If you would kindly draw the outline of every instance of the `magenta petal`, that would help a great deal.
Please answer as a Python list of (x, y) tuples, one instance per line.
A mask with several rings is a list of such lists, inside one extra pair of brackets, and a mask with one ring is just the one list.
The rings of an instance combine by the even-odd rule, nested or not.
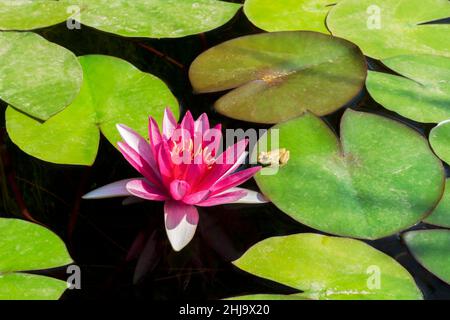
[(130, 194), (143, 199), (157, 201), (163, 201), (168, 198), (164, 191), (160, 190), (154, 186), (144, 179), (135, 179), (130, 181), (126, 184), (126, 188)]
[(195, 124), (194, 120), (190, 111), (187, 111), (181, 123), (181, 128), (188, 131), (190, 135), (190, 137), (194, 137), (195, 128)]
[(195, 233), (199, 219), (198, 211), (194, 206), (185, 204), (179, 201), (169, 200), (164, 203), (165, 222), (166, 230), (170, 243), (175, 251), (179, 251), (185, 247), (192, 239)]
[(162, 141), (162, 137), (157, 122), (151, 117), (149, 117), (149, 138), (152, 151), (156, 159), (156, 150), (159, 145)]
[(172, 163), (170, 152), (166, 141), (163, 141), (159, 146), (157, 152), (158, 156), (157, 158), (159, 171), (164, 184), (167, 187), (169, 187), (171, 181), (173, 176), (173, 172)]
[(136, 132), (132, 129), (124, 125), (120, 124), (116, 126), (123, 140), (151, 166), (154, 167), (156, 163), (155, 155), (152, 151), (151, 147), (147, 141)]
[(253, 177), (261, 168), (260, 166), (257, 166), (234, 173), (224, 178), (217, 183), (213, 185), (211, 190), (213, 195), (220, 193), (229, 189), (237, 186), (245, 182)]
[[(233, 172), (245, 161), (247, 154), (245, 151), (248, 141), (245, 139), (240, 141), (234, 145), (229, 147), (226, 151), (219, 156), (216, 163), (211, 171), (201, 182), (198, 189), (210, 189), (213, 185)], [(226, 159), (231, 159), (231, 157), (235, 157), (235, 161), (230, 164), (226, 163)]]
[(247, 195), (246, 191), (242, 190), (235, 191), (223, 193), (213, 197), (211, 197), (204, 201), (202, 201), (196, 204), (197, 206), (206, 207), (214, 206), (224, 204), (232, 203), (237, 201), (241, 199)]
[(173, 133), (177, 126), (177, 122), (170, 108), (166, 108), (164, 113), (163, 124), (163, 134), (166, 139), (170, 139)]
[(204, 113), (200, 115), (200, 117), (195, 121), (194, 128), (195, 132), (198, 132), (202, 134), (208, 130), (209, 130), (210, 127), (208, 117), (206, 114), (207, 113)]
[(99, 199), (116, 197), (120, 197), (131, 196), (130, 192), (126, 188), (126, 186), (129, 181), (132, 181), (136, 179), (124, 179), (126, 180), (121, 180), (104, 186), (94, 190), (86, 194), (81, 198), (86, 199)]
[(145, 177), (152, 183), (159, 186), (161, 185), (159, 174), (155, 173), (156, 170), (148, 164), (140, 154), (139, 154), (126, 143), (120, 141), (118, 144), (119, 149), (127, 161), (140, 173)]
[(180, 180), (175, 180), (170, 183), (170, 191), (171, 195), (174, 200), (179, 200), (183, 199), (186, 194), (190, 191), (190, 185), (186, 181)]
[(245, 191), (247, 195), (235, 201), (229, 203), (238, 204), (262, 204), (270, 202), (266, 197), (260, 193), (255, 191), (242, 188), (232, 188), (226, 192)]
[(183, 201), (184, 203), (194, 205), (204, 200), (211, 192), (208, 190), (203, 190), (187, 195), (189, 196), (184, 197)]

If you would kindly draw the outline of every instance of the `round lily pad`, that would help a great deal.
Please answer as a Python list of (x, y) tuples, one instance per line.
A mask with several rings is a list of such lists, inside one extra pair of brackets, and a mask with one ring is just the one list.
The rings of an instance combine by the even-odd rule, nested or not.
[(254, 294), (256, 295), (251, 295), (239, 296), (226, 299), (227, 300), (261, 300), (265, 301), (272, 300), (309, 300), (304, 297), (300, 294), (283, 295), (281, 294)]
[(64, 244), (57, 236), (48, 230), (38, 225), (20, 220), (0, 218), (0, 300), (33, 299), (58, 299), (67, 287), (66, 282), (47, 277), (23, 273), (21, 271), (32, 271), (53, 268), (63, 266), (71, 263), (72, 261)]
[(129, 37), (174, 38), (205, 32), (216, 28), (228, 22), (236, 13), (242, 5), (216, 0), (132, 0), (90, 0), (82, 3), (82, 11), (80, 22), (91, 27), (107, 32)]
[(327, 17), (327, 26), (333, 35), (352, 41), (359, 46), (366, 55), (378, 59), (383, 59), (399, 55), (414, 54), (428, 54), (450, 56), (450, 42), (445, 40), (450, 32), (450, 24), (429, 23), (438, 20), (450, 17), (450, 2), (446, 0), (346, 0), (340, 2), (331, 9)]
[(79, 92), (83, 76), (81, 67), (75, 55), (64, 48), (50, 42), (38, 35), (30, 32), (0, 32), (0, 98), (23, 112), (41, 120), (45, 120), (62, 110), (73, 101)]
[(444, 193), (439, 203), (431, 215), (426, 218), (424, 222), (435, 225), (450, 228), (450, 179), (447, 179)]
[(236, 13), (242, 5), (218, 0), (93, 0), (86, 1), (72, 0), (16, 0), (0, 2), (0, 30), (29, 30), (53, 25), (65, 21), (70, 17), (88, 26), (104, 31), (128, 37), (175, 38), (205, 32), (216, 28), (228, 22)]
[(0, 30), (29, 30), (41, 28), (57, 24), (67, 20), (72, 13), (68, 8), (70, 5), (68, 0), (11, 0), (2, 0), (0, 3)]
[(99, 129), (114, 146), (120, 140), (120, 136), (116, 128), (116, 124), (124, 124), (134, 129), (142, 135), (147, 137), (148, 131), (148, 117), (152, 116), (161, 122), (165, 107), (170, 106), (177, 117), (179, 112), (177, 101), (163, 81), (150, 74), (141, 72), (128, 62), (114, 57), (95, 55), (79, 57), (84, 73), (84, 81), (79, 95), (71, 105), (55, 116), (43, 123), (25, 115), (11, 107), (6, 109), (6, 122), (8, 134), (14, 143), (27, 153), (39, 159), (60, 164), (91, 165), (96, 157), (99, 141)]
[(364, 57), (356, 46), (344, 40), (314, 32), (297, 31), (299, 32), (279, 32), (245, 36), (225, 42), (202, 53), (192, 64), (189, 71), (189, 77), (196, 93), (216, 92), (234, 89), (219, 99), (215, 104), (217, 111), (231, 118), (258, 123), (275, 123), (296, 117), (308, 110), (318, 115), (325, 115), (333, 112), (347, 103), (359, 93), (364, 85), (367, 69)]
[(369, 72), (366, 83), (369, 93), (375, 100), (386, 108), (398, 113), (403, 116), (419, 122), (426, 122), (437, 123), (450, 118), (450, 57), (427, 55), (406, 55), (391, 58), (381, 61), (388, 67), (397, 73), (397, 75), (372, 71)]
[(302, 291), (298, 296), (311, 299), (331, 300), (370, 299), (390, 299), (394, 300), (407, 299), (422, 299), (422, 295), (410, 274), (392, 258), (385, 254), (360, 241), (352, 239), (332, 237), (316, 234), (305, 233), (286, 236), (269, 238), (258, 243), (249, 249), (243, 256), (233, 263), (245, 271), (260, 277), (265, 278)]
[(271, 0), (245, 0), (244, 11), (250, 21), (259, 28), (269, 32), (280, 31), (291, 31), (302, 30), (315, 31), (329, 34), (325, 23), (326, 17), (330, 9), (336, 2), (332, 0), (279, 0), (275, 1)]
[(418, 262), (439, 278), (450, 285), (450, 230), (421, 230), (419, 231), (411, 231), (404, 234), (404, 239), (409, 249)]
[(442, 164), (431, 151), (426, 140), (416, 131), (398, 122), (380, 116), (347, 109), (341, 121), (341, 136), (340, 140), (320, 118), (310, 114), (278, 125), (268, 132), (267, 143), (264, 136), (260, 140), (260, 149), (271, 142), (271, 135), (278, 130), (279, 148), (286, 148), (290, 153), (290, 160), (275, 172), (264, 169), (256, 175), (256, 180), (262, 192), (281, 210), (302, 223), (328, 233), (367, 239), (378, 239), (408, 228), (422, 220), (435, 206), (442, 195), (445, 178)]
[(434, 151), (438, 156), (441, 159), (450, 165), (450, 119), (442, 122), (432, 129), (429, 136), (430, 143)]

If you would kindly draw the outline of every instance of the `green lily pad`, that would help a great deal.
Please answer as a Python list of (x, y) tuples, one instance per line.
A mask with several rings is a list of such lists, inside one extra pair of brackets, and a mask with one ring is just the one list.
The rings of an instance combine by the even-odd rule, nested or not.
[(450, 164), (450, 119), (442, 122), (431, 130), (430, 133), (429, 139), (432, 147), (437, 156), (448, 164)]
[(375, 299), (422, 299), (422, 295), (410, 274), (399, 264), (393, 259), (387, 255), (358, 240), (325, 236), (324, 235), (304, 233), (286, 236), (269, 238), (258, 243), (252, 247), (239, 259), (233, 263), (245, 271), (260, 277), (272, 280), (305, 292), (296, 295), (306, 298), (326, 300)]
[(69, 5), (67, 0), (13, 0), (2, 0), (0, 3), (0, 30), (29, 30), (41, 28), (57, 24), (66, 20), (71, 16), (71, 12), (68, 9)]
[(404, 239), (409, 249), (418, 262), (439, 278), (450, 285), (450, 230), (421, 230), (419, 231), (411, 231), (404, 234)]
[(267, 144), (265, 135), (260, 140), (260, 150), (271, 142), (271, 135), (275, 133), (279, 136), (279, 148), (285, 148), (290, 151), (290, 160), (275, 173), (266, 168), (259, 172), (255, 178), (262, 192), (281, 210), (302, 223), (328, 233), (367, 239), (378, 239), (408, 228), (422, 220), (436, 205), (442, 194), (445, 179), (442, 164), (431, 151), (426, 140), (416, 131), (398, 122), (380, 116), (347, 109), (341, 121), (341, 136), (340, 140), (322, 120), (310, 114), (275, 126), (279, 131), (270, 130)]
[(100, 30), (128, 37), (173, 38), (196, 34), (208, 31), (223, 25), (231, 19), (240, 8), (240, 4), (214, 0), (132, 0), (90, 0), (82, 4), (81, 23)]
[(318, 115), (325, 115), (333, 112), (347, 103), (359, 93), (364, 85), (367, 70), (364, 58), (358, 48), (347, 41), (319, 33), (298, 31), (269, 33), (241, 37), (218, 45), (201, 54), (192, 64), (189, 71), (190, 80), (197, 94), (235, 89), (219, 99), (215, 104), (217, 111), (231, 118), (258, 123), (275, 123), (296, 117), (308, 110)]
[[(107, 32), (129, 37), (172, 38), (182, 37), (208, 31), (221, 26), (230, 20), (240, 8), (240, 4), (214, 0), (91, 0), (87, 1), (71, 0), (17, 0), (0, 2), (0, 30), (29, 30), (49, 26), (60, 23), (71, 17), (88, 26)], [(79, 6), (78, 13), (68, 9), (73, 6)]]
[(41, 226), (21, 220), (0, 218), (0, 300), (35, 299), (58, 299), (67, 288), (66, 282), (47, 277), (16, 272), (41, 270), (63, 266), (73, 262), (63, 242), (53, 233)]
[(450, 57), (426, 55), (405, 55), (382, 60), (385, 65), (400, 75), (395, 75), (372, 71), (369, 72), (366, 83), (369, 93), (375, 100), (386, 108), (398, 113), (403, 116), (419, 122), (424, 122), (437, 123), (450, 118)]
[(274, 300), (309, 300), (304, 297), (300, 294), (292, 294), (288, 295), (276, 294), (254, 294), (256, 295), (251, 295), (239, 296), (226, 299), (227, 300), (261, 300), (265, 301)]
[(271, 0), (245, 0), (244, 11), (250, 21), (259, 28), (269, 32), (280, 31), (291, 31), (302, 30), (315, 31), (330, 34), (325, 23), (326, 17), (329, 11), (336, 1), (330, 0), (279, 0), (275, 1)]
[(432, 213), (432, 214), (425, 219), (424, 222), (435, 225), (450, 228), (450, 179), (447, 179), (444, 193), (438, 205)]
[(0, 32), (0, 98), (20, 110), (38, 119), (45, 120), (62, 110), (73, 101), (79, 92), (83, 76), (81, 67), (75, 55), (64, 48), (50, 42), (35, 33), (9, 32)]
[(99, 129), (114, 146), (121, 139), (115, 125), (121, 123), (129, 126), (144, 136), (148, 136), (148, 116), (153, 116), (161, 122), (165, 107), (170, 106), (177, 116), (179, 111), (177, 101), (165, 84), (159, 79), (149, 74), (140, 71), (126, 61), (113, 57), (97, 55), (79, 57), (84, 73), (84, 81), (80, 93), (73, 103), (63, 111), (43, 123), (25, 115), (11, 107), (6, 109), (6, 120), (7, 130), (11, 140), (27, 153), (45, 161), (62, 164), (91, 165), (96, 157), (99, 141)]
[(327, 26), (333, 35), (349, 40), (359, 46), (366, 55), (378, 59), (383, 59), (399, 55), (416, 54), (428, 54), (450, 56), (450, 42), (445, 40), (450, 32), (450, 24), (425, 24), (432, 21), (448, 18), (450, 14), (450, 3), (446, 0), (346, 0), (340, 2), (332, 8), (327, 18)]

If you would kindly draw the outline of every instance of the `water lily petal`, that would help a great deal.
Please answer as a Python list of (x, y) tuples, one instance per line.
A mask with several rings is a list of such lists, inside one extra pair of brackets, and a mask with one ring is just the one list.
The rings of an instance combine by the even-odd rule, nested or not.
[(192, 115), (190, 111), (187, 111), (181, 123), (181, 129), (185, 130), (189, 133), (190, 137), (188, 138), (192, 138), (194, 137), (195, 127), (195, 123)]
[(160, 190), (150, 183), (144, 179), (135, 179), (130, 181), (126, 183), (126, 188), (130, 194), (135, 196), (146, 200), (159, 201), (163, 201), (169, 198), (168, 197), (163, 190)]
[(157, 148), (162, 141), (163, 139), (161, 135), (159, 127), (156, 121), (151, 117), (149, 117), (149, 136), (150, 144), (153, 154), (157, 155)]
[(247, 193), (244, 189), (243, 189), (235, 191), (222, 193), (213, 197), (209, 197), (209, 198), (196, 204), (197, 206), (206, 207), (214, 206), (224, 204), (235, 203), (239, 200), (243, 198), (247, 195)]
[(151, 167), (145, 159), (138, 153), (126, 143), (122, 142), (118, 142), (118, 147), (122, 154), (129, 163), (140, 173), (145, 177), (152, 183), (158, 186), (161, 186), (161, 179), (159, 174), (155, 173), (155, 168)]
[(210, 189), (213, 185), (233, 172), (242, 164), (244, 163), (247, 155), (248, 154), (245, 150), (248, 143), (248, 139), (244, 139), (227, 148), (217, 159), (216, 163), (211, 170), (198, 185), (194, 190)]
[(171, 157), (170, 153), (169, 148), (166, 141), (163, 141), (158, 147), (157, 153), (158, 157), (157, 156), (159, 170), (163, 183), (166, 188), (169, 188), (171, 182), (173, 177), (173, 170)]
[(194, 205), (204, 200), (208, 197), (211, 192), (208, 190), (204, 190), (193, 193), (192, 193), (184, 197), (183, 202), (187, 204)]
[(242, 191), (246, 191), (246, 196), (243, 197), (236, 201), (232, 202), (228, 204), (234, 203), (232, 204), (261, 204), (270, 202), (264, 195), (260, 193), (255, 191), (242, 188), (233, 188), (228, 190), (228, 192)]
[(130, 192), (126, 188), (126, 184), (131, 181), (135, 180), (136, 178), (131, 179), (126, 179), (114, 182), (106, 185), (102, 187), (96, 189), (86, 194), (81, 198), (86, 199), (99, 199), (116, 197), (120, 197), (131, 196)]
[(156, 163), (155, 157), (149, 144), (147, 140), (140, 136), (137, 132), (130, 128), (122, 124), (115, 125), (116, 126), (123, 140), (134, 150), (143, 157), (146, 162), (151, 166), (154, 167)]
[(229, 189), (237, 186), (245, 182), (253, 177), (255, 173), (256, 173), (262, 168), (259, 166), (257, 166), (234, 173), (226, 177), (214, 184), (211, 190), (213, 195), (220, 193)]
[(186, 181), (180, 180), (175, 180), (170, 183), (170, 191), (171, 195), (174, 200), (179, 200), (183, 199), (186, 194), (190, 191), (190, 185)]
[(179, 201), (170, 200), (166, 201), (164, 206), (165, 220), (166, 232), (173, 249), (178, 252), (185, 247), (192, 239), (195, 233), (199, 219), (198, 211), (194, 206), (185, 204)]
[(195, 132), (197, 132), (201, 133), (202, 136), (204, 132), (206, 132), (210, 128), (208, 116), (207, 117), (206, 113), (204, 113), (200, 115), (200, 117), (195, 121), (194, 128)]
[(177, 122), (170, 108), (166, 108), (164, 113), (163, 122), (163, 135), (166, 139), (170, 139), (173, 133), (177, 126)]

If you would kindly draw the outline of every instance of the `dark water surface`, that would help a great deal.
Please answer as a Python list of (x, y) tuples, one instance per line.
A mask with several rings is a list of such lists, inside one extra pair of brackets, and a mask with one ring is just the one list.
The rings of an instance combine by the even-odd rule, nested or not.
[[(296, 291), (239, 271), (231, 263), (256, 242), (271, 236), (308, 232), (320, 233), (295, 221), (272, 205), (232, 205), (201, 209), (199, 227), (195, 238), (187, 248), (178, 254), (173, 252), (167, 240), (163, 225), (162, 203), (150, 202), (123, 207), (120, 199), (80, 201), (80, 195), (92, 189), (120, 179), (137, 176), (135, 172), (109, 143), (103, 137), (96, 164), (91, 168), (50, 164), (27, 156), (6, 139), (7, 150), (12, 160), (12, 165), (6, 169), (8, 173), (14, 172), (28, 208), (34, 217), (59, 234), (67, 244), (72, 256), (82, 271), (82, 290), (67, 291), (63, 299), (101, 299), (114, 298), (137, 299), (215, 299), (251, 293), (290, 293)], [(192, 36), (180, 39), (158, 40), (121, 38), (85, 27), (76, 31), (69, 31), (62, 25), (40, 30), (41, 34), (49, 40), (62, 45), (78, 55), (101, 54), (116, 56), (128, 61), (142, 70), (153, 74), (164, 80), (179, 100), (183, 111), (190, 110), (196, 117), (206, 111), (212, 123), (222, 123), (225, 128), (268, 128), (229, 119), (218, 114), (212, 108), (214, 101), (224, 93), (193, 96), (187, 73), (189, 66), (196, 56), (208, 48), (227, 40), (243, 35), (262, 32), (250, 24), (243, 14), (239, 13), (230, 23), (203, 36)], [(410, 271), (427, 299), (450, 299), (450, 287), (428, 272), (415, 261), (398, 235), (375, 241), (368, 241), (371, 245), (393, 257)], [(404, 122), (428, 136), (431, 126), (413, 122), (388, 112), (373, 101), (364, 91), (348, 107), (382, 114)], [(0, 216), (21, 216), (11, 194), (3, 194), (0, 203)], [(338, 124), (344, 108), (325, 118), (338, 133)], [(143, 47), (148, 45), (178, 62), (173, 63)], [(50, 271), (53, 276), (66, 278), (64, 268)], [(369, 60), (371, 69), (383, 69), (378, 62)], [(421, 223), (412, 229), (435, 228)], [(4, 106), (0, 106), (2, 110), (0, 122), (4, 130)], [(255, 182), (249, 182), (245, 187), (256, 188)], [(128, 254), (133, 243), (137, 249)]]

